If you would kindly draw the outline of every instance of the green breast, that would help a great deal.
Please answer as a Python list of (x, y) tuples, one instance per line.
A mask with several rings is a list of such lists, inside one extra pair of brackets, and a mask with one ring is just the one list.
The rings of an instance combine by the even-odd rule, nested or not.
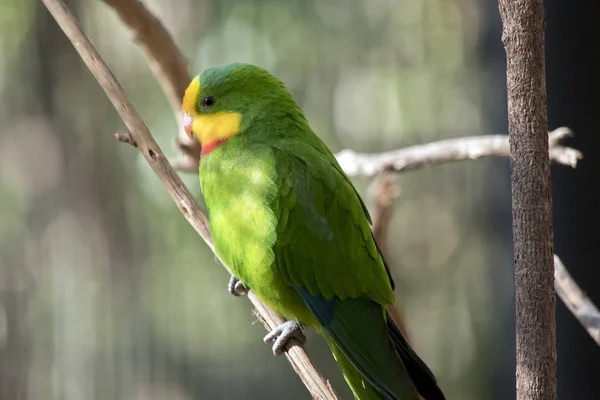
[(273, 245), (276, 239), (276, 231), (277, 219), (271, 207), (277, 192), (275, 181), (275, 160), (269, 148), (250, 147), (233, 139), (202, 158), (200, 165), (200, 183), (208, 209), (212, 234), (216, 252), (230, 267), (238, 278), (248, 284), (271, 273), (271, 267), (275, 259)]

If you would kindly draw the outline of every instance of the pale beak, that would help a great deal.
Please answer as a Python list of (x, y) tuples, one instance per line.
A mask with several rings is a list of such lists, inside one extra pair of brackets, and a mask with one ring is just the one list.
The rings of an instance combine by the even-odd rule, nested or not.
[(193, 117), (188, 113), (184, 113), (183, 119), (183, 123), (184, 129), (186, 133), (190, 139), (193, 139), (192, 127), (193, 123)]

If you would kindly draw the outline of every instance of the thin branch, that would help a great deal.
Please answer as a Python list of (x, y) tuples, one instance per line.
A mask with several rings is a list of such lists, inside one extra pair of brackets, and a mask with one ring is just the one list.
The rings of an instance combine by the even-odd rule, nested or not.
[(372, 227), (373, 235), (383, 254), (387, 254), (386, 236), (393, 209), (393, 202), (400, 195), (400, 190), (395, 181), (395, 176), (391, 174), (382, 174), (375, 179), (371, 187), (372, 197), (374, 204), (373, 220)]
[[(153, 73), (167, 97), (176, 116), (181, 113), (181, 103), (185, 90), (191, 79), (188, 69), (188, 63), (162, 22), (144, 6), (140, 0), (102, 0), (118, 14), (121, 19), (131, 30), (135, 41), (143, 48), (147, 56)], [(181, 170), (198, 173), (198, 164), (201, 147), (199, 142), (196, 138), (190, 139), (184, 132), (181, 122), (181, 118), (177, 118), (179, 127), (179, 133), (175, 144), (185, 154), (194, 154), (196, 158), (186, 156), (172, 162), (173, 167), (177, 170)]]
[(151, 69), (162, 88), (176, 114), (180, 111), (181, 100), (191, 79), (188, 72), (188, 63), (159, 19), (147, 9), (140, 0), (102, 0), (108, 5), (114, 9), (124, 23), (131, 29), (134, 39), (144, 50), (150, 62)]
[[(372, 214), (372, 224), (371, 228), (374, 237), (384, 257), (387, 257), (387, 233), (389, 224), (393, 210), (393, 203), (400, 193), (400, 190), (396, 183), (396, 179), (395, 175), (389, 174), (383, 174), (376, 177), (369, 189), (370, 195), (374, 203), (374, 210)], [(404, 335), (406, 339), (410, 342), (407, 326), (406, 326), (403, 312), (401, 311), (400, 302), (396, 300), (396, 303), (386, 306), (387, 310)]]
[(556, 292), (567, 307), (578, 320), (597, 344), (600, 345), (600, 311), (587, 295), (583, 292), (570, 275), (560, 258), (554, 254), (554, 266), (555, 288)]
[[(171, 166), (149, 131), (145, 124), (131, 103), (126, 94), (85, 34), (62, 0), (42, 0), (61, 28), (72, 43), (85, 63), (106, 93), (108, 97), (121, 117), (129, 133), (130, 140), (134, 141), (139, 149), (167, 190), (187, 220), (214, 252), (209, 230), (207, 217), (198, 206), (192, 195)], [(301, 347), (293, 346), (286, 352), (286, 356), (314, 398), (320, 399), (333, 400), (337, 398), (334, 392), (314, 366), (307, 355)], [(265, 323), (266, 328), (270, 330), (274, 327), (284, 322), (283, 318), (273, 312), (260, 301), (251, 291), (248, 296)]]
[[(358, 153), (351, 150), (343, 150), (336, 155), (339, 163), (348, 175), (368, 177), (384, 172), (404, 172), (430, 166), (466, 160), (472, 160), (492, 156), (509, 157), (509, 143), (507, 135), (483, 135), (477, 136), (456, 138), (437, 141), (426, 144), (407, 147), (397, 150), (380, 153)], [(580, 152), (571, 148), (562, 146), (561, 142), (568, 137), (572, 136), (572, 132), (569, 128), (561, 127), (549, 133), (550, 158), (554, 163), (574, 167), (582, 156)]]

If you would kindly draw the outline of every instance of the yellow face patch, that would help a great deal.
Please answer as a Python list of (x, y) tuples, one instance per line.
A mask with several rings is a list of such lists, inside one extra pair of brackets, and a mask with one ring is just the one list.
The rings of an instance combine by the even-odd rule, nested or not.
[(191, 126), (193, 134), (196, 135), (202, 146), (227, 139), (239, 133), (240, 129), (241, 114), (234, 112), (227, 112), (223, 111), (214, 113), (201, 114), (197, 112), (196, 104), (201, 91), (201, 87), (199, 78), (197, 75), (191, 82), (185, 92), (182, 104), (182, 111), (193, 119)]
[(212, 114), (202, 114), (196, 115), (193, 119), (192, 129), (194, 133), (198, 138), (202, 146), (205, 146), (211, 143), (224, 140), (236, 135), (240, 132), (240, 128), (241, 114), (234, 112), (219, 112)]
[(182, 103), (182, 111), (192, 116), (192, 117), (196, 115), (196, 108), (195, 104), (199, 95), (201, 88), (199, 78), (197, 75), (191, 82), (187, 89), (186, 89)]

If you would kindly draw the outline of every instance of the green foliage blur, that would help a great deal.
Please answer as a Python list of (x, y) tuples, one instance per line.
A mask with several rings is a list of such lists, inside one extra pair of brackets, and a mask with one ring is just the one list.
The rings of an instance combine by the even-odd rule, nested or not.
[[(167, 399), (306, 399), (310, 396), (283, 357), (274, 357), (269, 346), (261, 343), (265, 332), (252, 313), (249, 302), (227, 294), (228, 277), (206, 245), (189, 226), (142, 157), (131, 147), (117, 143), (111, 135), (123, 128), (115, 110), (39, 0), (1, 0), (0, 13), (0, 400)], [(446, 138), (488, 132), (481, 107), (485, 95), (486, 71), (478, 61), (477, 46), (482, 25), (478, 0), (178, 0), (149, 0), (144, 3), (159, 16), (190, 61), (192, 71), (232, 61), (251, 62), (267, 68), (285, 81), (307, 114), (311, 125), (335, 152), (344, 148), (374, 152)], [(484, 224), (489, 185), (502, 176), (495, 160), (481, 160), (425, 169), (397, 176), (400, 189), (387, 239), (388, 256), (397, 284), (398, 303), (405, 313), (412, 343), (436, 374), (449, 399), (486, 399), (492, 379), (490, 365), (494, 363), (495, 291), (510, 291), (510, 283), (491, 279), (490, 258), (502, 250)], [(73, 0), (68, 2), (166, 153), (174, 158), (177, 122), (149, 67), (146, 57), (113, 11), (100, 0)], [(352, 398), (323, 340), (311, 333), (307, 350), (343, 399)], [(354, 179), (356, 186), (372, 208), (371, 179)], [(196, 176), (184, 175), (185, 182), (203, 205)], [(510, 292), (500, 300), (510, 304)]]

